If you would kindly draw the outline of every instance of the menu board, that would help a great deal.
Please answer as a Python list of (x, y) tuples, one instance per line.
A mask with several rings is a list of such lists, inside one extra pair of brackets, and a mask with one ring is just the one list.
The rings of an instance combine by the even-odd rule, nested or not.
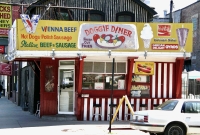
[(141, 83), (149, 83), (150, 81), (150, 76), (148, 75), (137, 75), (133, 74), (132, 77), (132, 82)]
[(131, 97), (150, 97), (150, 85), (132, 85), (131, 90)]

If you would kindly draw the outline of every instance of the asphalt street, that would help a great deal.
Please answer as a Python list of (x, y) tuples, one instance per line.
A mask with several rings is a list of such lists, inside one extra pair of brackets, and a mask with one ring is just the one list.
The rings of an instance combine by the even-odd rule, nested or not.
[(5, 133), (6, 135), (21, 134), (19, 135), (36, 134), (52, 134), (56, 135), (65, 134), (71, 135), (75, 134), (88, 135), (105, 135), (109, 134), (126, 135), (149, 135), (149, 133), (145, 133), (137, 130), (132, 130), (129, 125), (129, 121), (114, 121), (111, 126), (112, 127), (111, 134), (108, 129), (109, 125), (109, 121), (68, 121), (48, 120), (36, 117), (35, 115), (27, 111), (23, 111), (21, 107), (17, 106), (16, 104), (11, 101), (6, 98), (8, 97), (3, 97), (1, 98), (0, 99), (0, 134), (2, 135)]

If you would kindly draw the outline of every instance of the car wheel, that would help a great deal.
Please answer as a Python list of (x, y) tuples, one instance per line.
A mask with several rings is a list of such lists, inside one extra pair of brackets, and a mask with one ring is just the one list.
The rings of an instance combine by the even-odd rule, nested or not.
[(166, 131), (165, 129), (164, 135), (185, 135), (186, 134), (184, 128), (181, 126), (176, 124), (172, 124), (172, 125), (167, 126)]

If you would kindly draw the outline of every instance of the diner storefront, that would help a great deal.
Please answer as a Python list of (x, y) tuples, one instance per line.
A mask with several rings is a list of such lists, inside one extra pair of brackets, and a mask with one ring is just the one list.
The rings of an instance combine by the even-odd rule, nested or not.
[[(11, 33), (9, 48), (9, 59), (12, 61), (23, 61), (36, 60), (40, 62), (38, 66), (40, 70), (40, 116), (63, 114), (75, 115), (78, 120), (93, 120), (94, 113), (93, 108), (95, 104), (100, 104), (101, 109), (94, 109), (101, 113), (101, 120), (108, 120), (110, 110), (112, 82), (113, 60), (114, 63), (113, 102), (118, 105), (121, 98), (126, 94), (133, 107), (134, 111), (142, 109), (152, 109), (154, 104), (159, 104), (171, 98), (181, 98), (181, 76), (185, 57), (190, 57), (192, 50), (192, 24), (188, 23), (173, 24), (145, 23), (99, 22), (58, 21), (37, 20), (29, 24), (23, 17), (21, 19), (16, 20), (12, 28), (15, 31)], [(125, 103), (119, 109), (118, 120), (124, 120), (126, 115), (129, 111)], [(144, 104), (144, 108), (140, 107)]]

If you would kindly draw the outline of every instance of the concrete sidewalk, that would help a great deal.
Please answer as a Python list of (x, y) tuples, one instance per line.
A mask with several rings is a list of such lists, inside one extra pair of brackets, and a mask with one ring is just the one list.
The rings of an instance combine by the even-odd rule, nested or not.
[[(56, 135), (66, 133), (71, 135), (72, 134), (78, 134), (78, 133), (82, 135), (100, 135), (109, 134), (109, 130), (108, 129), (109, 125), (109, 121), (65, 121), (47, 120), (39, 118), (27, 111), (23, 111), (21, 107), (18, 106), (9, 100), (5, 97), (1, 97), (3, 98), (0, 98), (0, 132), (1, 134), (5, 132), (7, 135), (10, 134), (17, 134), (18, 131), (21, 135), (24, 134), (22, 133), (27, 134), (27, 131), (31, 133), (38, 134), (45, 132), (48, 133), (56, 133)], [(132, 134), (141, 135), (148, 135), (148, 133), (144, 133), (139, 131), (134, 130), (130, 130), (129, 121), (114, 121), (112, 125), (110, 126), (112, 127), (111, 134), (128, 135), (134, 135)]]

